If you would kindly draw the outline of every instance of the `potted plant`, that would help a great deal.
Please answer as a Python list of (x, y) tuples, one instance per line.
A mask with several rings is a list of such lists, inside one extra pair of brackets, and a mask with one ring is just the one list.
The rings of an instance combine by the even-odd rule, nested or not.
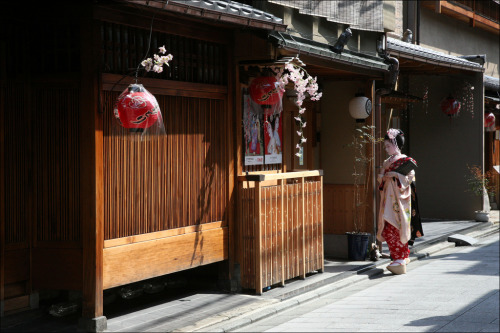
[(374, 159), (374, 149), (373, 145), (383, 141), (383, 139), (376, 139), (373, 133), (375, 127), (370, 125), (363, 125), (357, 122), (352, 141), (347, 146), (354, 150), (353, 173), (354, 184), (353, 213), (353, 220), (354, 230), (351, 232), (346, 232), (348, 240), (348, 256), (349, 260), (365, 260), (367, 253), (369, 239), (372, 234), (363, 231), (366, 217), (366, 210), (369, 205), (369, 193), (371, 193), (370, 182), (372, 175), (372, 167)]
[(476, 217), (476, 221), (481, 222), (489, 222), (489, 199), (488, 197), (494, 193), (494, 188), (492, 182), (493, 173), (490, 171), (483, 173), (481, 168), (477, 165), (471, 166), (467, 165), (469, 172), (466, 176), (466, 180), (469, 187), (468, 191), (475, 195), (483, 198), (483, 209), (481, 210), (475, 211)]

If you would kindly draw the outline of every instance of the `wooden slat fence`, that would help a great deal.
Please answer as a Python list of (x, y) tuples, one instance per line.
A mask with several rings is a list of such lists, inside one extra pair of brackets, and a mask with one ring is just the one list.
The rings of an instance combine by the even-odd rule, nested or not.
[[(241, 243), (243, 250), (241, 269), (241, 282), (243, 288), (255, 289), (258, 294), (262, 294), (262, 288), (277, 284), (284, 285), (286, 280), (298, 277), (305, 278), (307, 273), (324, 270), (323, 253), (323, 232), (322, 177), (320, 171), (309, 171), (275, 174), (240, 176), (239, 212)], [(260, 183), (270, 180), (279, 180), (279, 185), (264, 186)], [(255, 188), (244, 188), (243, 183), (247, 181), (255, 181)]]

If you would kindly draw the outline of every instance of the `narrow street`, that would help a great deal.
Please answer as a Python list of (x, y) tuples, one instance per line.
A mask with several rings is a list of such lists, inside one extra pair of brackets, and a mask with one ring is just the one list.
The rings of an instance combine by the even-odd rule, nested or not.
[(474, 246), (448, 248), (428, 258), (410, 263), (407, 275), (394, 276), (387, 271), (367, 281), (331, 294), (241, 329), (240, 332), (257, 332), (261, 331), (284, 332), (388, 332), (409, 331), (432, 332), (499, 332), (499, 235), (495, 234), (478, 240)]

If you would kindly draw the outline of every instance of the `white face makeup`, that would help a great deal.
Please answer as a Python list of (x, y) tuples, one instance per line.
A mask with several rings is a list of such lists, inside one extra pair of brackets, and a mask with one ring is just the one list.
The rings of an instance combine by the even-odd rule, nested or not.
[(393, 144), (393, 143), (387, 140), (385, 140), (384, 143), (384, 147), (388, 155), (392, 155), (397, 154), (400, 152), (397, 146)]

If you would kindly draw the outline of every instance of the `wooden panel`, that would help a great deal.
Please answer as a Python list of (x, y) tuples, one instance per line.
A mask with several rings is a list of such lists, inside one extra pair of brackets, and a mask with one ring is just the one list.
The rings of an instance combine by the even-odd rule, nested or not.
[(15, 283), (16, 282), (25, 281), (29, 280), (30, 276), (30, 264), (29, 249), (18, 249), (16, 250), (6, 250), (5, 253), (5, 284)]
[(34, 120), (33, 137), (34, 145), (33, 149), (35, 164), (33, 170), (37, 172), (35, 176), (36, 228), (36, 241), (80, 241), (81, 235), (79, 197), (80, 184), (79, 127), (79, 89), (51, 88), (46, 88), (35, 86), (32, 93), (33, 116)]
[(227, 107), (224, 100), (155, 95), (163, 114), (166, 136), (152, 136), (145, 140), (136, 140), (126, 137), (122, 129), (117, 128), (112, 111), (117, 94), (103, 91), (104, 125), (105, 236), (106, 240), (219, 221), (226, 221), (225, 217), (228, 198), (228, 183), (227, 178), (228, 158), (226, 142), (227, 114)]
[(26, 286), (27, 288), (26, 282), (18, 282), (14, 283), (5, 285), (5, 299), (7, 299), (22, 296), (26, 294), (27, 293)]
[[(324, 233), (331, 234), (343, 234), (346, 232), (354, 231), (354, 185), (348, 184), (324, 184), (324, 201), (325, 205), (324, 212)], [(365, 210), (365, 216), (361, 223), (361, 230), (367, 232), (372, 232), (373, 227), (372, 224), (373, 219), (371, 207), (369, 204)]]
[(9, 194), (6, 198), (6, 244), (28, 241), (31, 226), (36, 223), (36, 239), (41, 241), (66, 240), (80, 240), (79, 198), (78, 113), (78, 104), (79, 94), (77, 89), (67, 89), (62, 86), (47, 88), (36, 85), (28, 86), (11, 85), (8, 90), (5, 102), (5, 120), (9, 125), (6, 132), (6, 154), (10, 157), (6, 162), (5, 171), (7, 176), (5, 185), (9, 190)]
[(109, 248), (104, 249), (104, 289), (138, 281), (211, 263), (224, 260), (228, 258), (227, 245), (227, 227), (203, 231), (177, 236)]
[(4, 152), (6, 157), (4, 174), (5, 188), (9, 190), (5, 198), (5, 244), (18, 243), (29, 241), (28, 233), (30, 221), (30, 187), (33, 175), (32, 176), (33, 166), (31, 124), (29, 103), (27, 99), (28, 94), (27, 90), (29, 86), (21, 84), (9, 84), (6, 88), (3, 102), (4, 108), (4, 123), (9, 125), (4, 127)]
[(33, 263), (32, 268), (33, 272), (32, 283), (34, 289), (78, 290), (82, 290), (82, 278), (83, 274), (82, 267), (82, 250), (78, 248), (58, 248), (56, 241), (53, 248), (40, 248), (34, 249), (32, 256)]
[(29, 295), (24, 295), (26, 296), (21, 296), (9, 299), (4, 300), (4, 310), (6, 313), (11, 312), (29, 307)]

